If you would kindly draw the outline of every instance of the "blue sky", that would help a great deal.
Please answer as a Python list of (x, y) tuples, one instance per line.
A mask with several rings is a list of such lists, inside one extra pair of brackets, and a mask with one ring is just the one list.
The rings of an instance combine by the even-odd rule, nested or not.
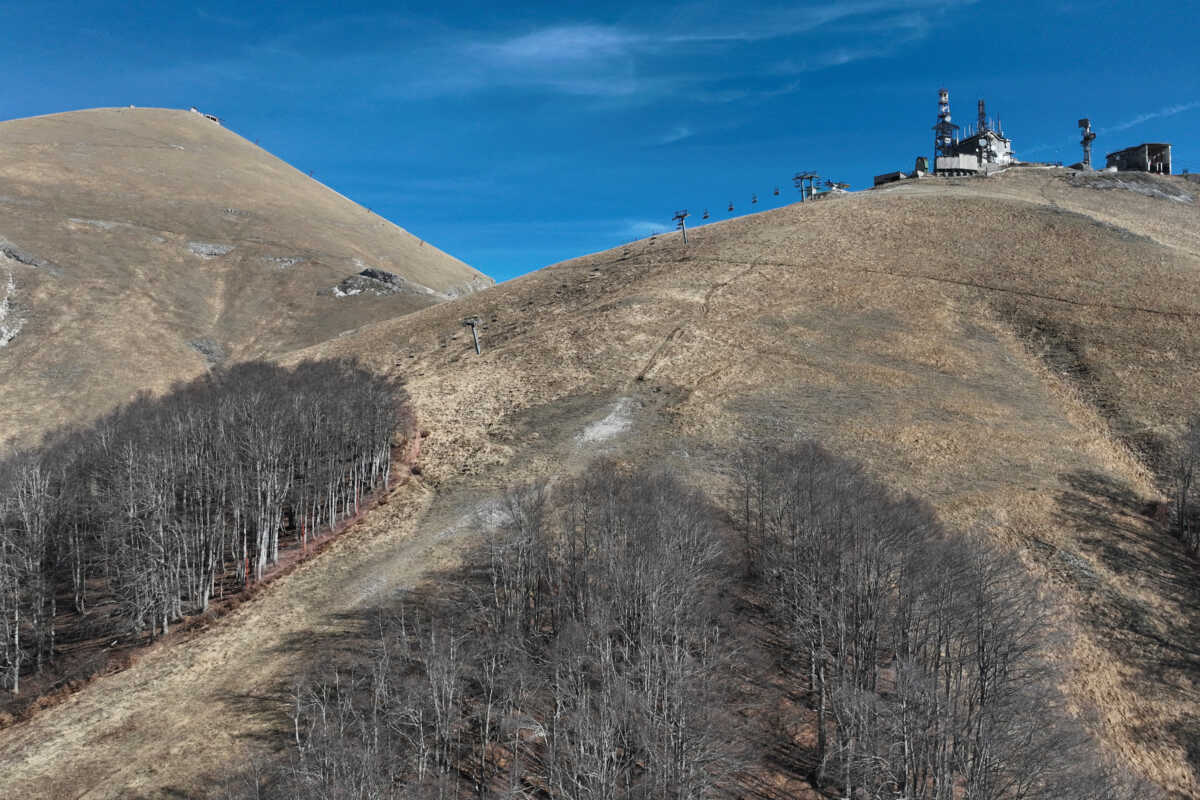
[(564, 259), (620, 244), (668, 225), (677, 208), (727, 219), (730, 200), (739, 214), (796, 200), (790, 177), (808, 168), (863, 189), (876, 173), (911, 167), (916, 155), (930, 153), (938, 87), (949, 87), (956, 122), (971, 121), (979, 96), (1002, 121), (1019, 158), (1072, 162), (1079, 158), (1077, 118), (1093, 118), (1099, 154), (1145, 140), (1174, 142), (1176, 166), (1200, 171), (1200, 2), (895, 0), (796, 3), (704, 2), (673, 4), (440, 2), (436, 4), (212, 2), (192, 6), (160, 2), (0, 2), (0, 17), (9, 47), (0, 119), (100, 106), (198, 107), (222, 117), (229, 127), (355, 200), (500, 280)]

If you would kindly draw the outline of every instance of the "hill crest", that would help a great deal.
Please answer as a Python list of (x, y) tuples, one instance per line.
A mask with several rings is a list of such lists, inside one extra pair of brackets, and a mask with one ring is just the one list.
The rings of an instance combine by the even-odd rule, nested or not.
[[(226, 359), (269, 357), (312, 344), (372, 321), (394, 317), (492, 284), (488, 277), (339, 194), (200, 113), (179, 110), (120, 108), (68, 112), (0, 123), (0, 302), (7, 304), (6, 345), (0, 352), (0, 373), (7, 389), (0, 403), (0, 441), (15, 436), (27, 439), (56, 426), (89, 419), (144, 389), (159, 391)], [(331, 290), (341, 281), (370, 268), (403, 278), (405, 290), (382, 296), (338, 296)]]

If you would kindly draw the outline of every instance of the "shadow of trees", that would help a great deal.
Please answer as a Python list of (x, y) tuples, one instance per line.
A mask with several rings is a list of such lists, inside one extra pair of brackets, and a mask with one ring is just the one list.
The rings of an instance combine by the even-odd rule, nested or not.
[[(1200, 667), (1200, 562), (1162, 525), (1154, 520), (1154, 505), (1111, 476), (1093, 471), (1081, 471), (1060, 476), (1068, 488), (1058, 496), (1058, 520), (1074, 534), (1078, 555), (1058, 551), (1057, 559), (1084, 564), (1076, 571), (1056, 569), (1088, 599), (1083, 618), (1116, 661), (1134, 669), (1125, 679), (1125, 689), (1139, 696), (1156, 698), (1175, 710), (1177, 717), (1166, 728), (1166, 732), (1187, 755), (1189, 763), (1200, 774)], [(1162, 734), (1161, 722), (1147, 720), (1138, 732), (1148, 737)], [(1089, 558), (1119, 579), (1115, 581), (1085, 564)]]

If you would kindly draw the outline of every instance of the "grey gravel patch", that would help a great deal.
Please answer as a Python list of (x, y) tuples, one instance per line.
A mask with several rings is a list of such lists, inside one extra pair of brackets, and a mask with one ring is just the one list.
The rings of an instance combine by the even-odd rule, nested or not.
[(306, 260), (303, 256), (277, 256), (275, 257), (269, 257), (265, 260), (280, 270), (290, 268)]
[(210, 367), (216, 366), (220, 364), (227, 358), (227, 354), (222, 346), (210, 339), (204, 338), (189, 341), (188, 345), (205, 357)]
[(245, 210), (227, 207), (223, 209), (223, 214), (228, 217), (245, 217), (249, 216), (249, 212)]
[(196, 242), (188, 242), (188, 249), (194, 254), (207, 259), (223, 256), (235, 249), (233, 245)]
[(99, 220), (76, 218), (69, 218), (68, 222), (78, 225), (87, 226), (109, 231), (121, 225), (121, 223), (103, 220)]
[(317, 291), (319, 295), (329, 295), (340, 298), (361, 295), (387, 296), (401, 294), (437, 296), (436, 292), (420, 284), (416, 283), (396, 274), (374, 268), (367, 268), (354, 275), (348, 277), (329, 289)]
[(43, 201), (34, 199), (17, 197), (6, 195), (0, 195), (0, 204), (8, 205), (27, 206), (37, 206), (44, 205)]

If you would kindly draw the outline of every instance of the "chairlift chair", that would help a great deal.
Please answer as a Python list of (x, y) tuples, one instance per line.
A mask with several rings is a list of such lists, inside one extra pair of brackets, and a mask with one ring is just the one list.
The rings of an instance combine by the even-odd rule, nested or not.
[(734, 210), (734, 206), (733, 201), (730, 201), (728, 206), (728, 210), (729, 212), (733, 212)]

